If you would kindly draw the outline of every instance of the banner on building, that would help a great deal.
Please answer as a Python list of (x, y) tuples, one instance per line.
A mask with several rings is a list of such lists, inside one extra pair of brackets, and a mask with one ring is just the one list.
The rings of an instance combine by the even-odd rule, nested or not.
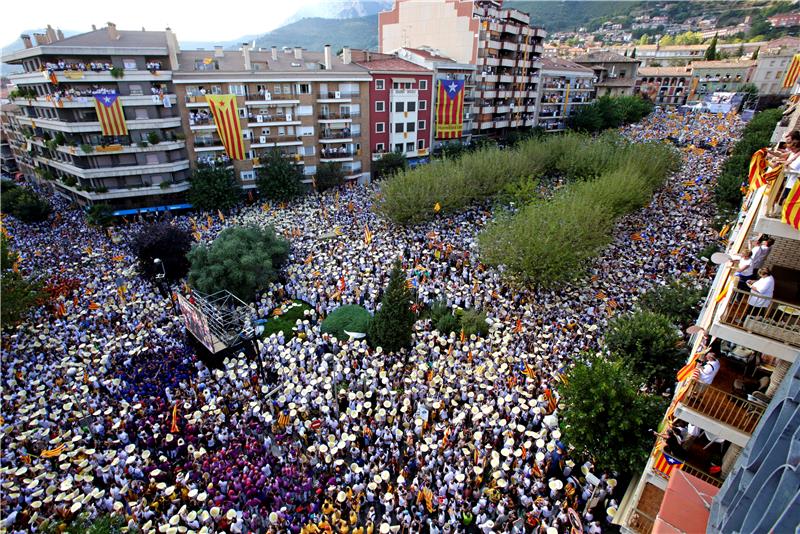
[(124, 115), (119, 96), (116, 92), (109, 92), (107, 93), (98, 93), (94, 94), (95, 102), (95, 107), (101, 127), (103, 136), (116, 136), (127, 135), (128, 131)]
[(231, 94), (225, 95), (206, 95), (206, 99), (208, 103), (214, 119), (219, 137), (222, 141), (227, 153), (230, 158), (238, 160), (246, 160), (244, 147), (244, 143), (239, 120), (236, 100), (236, 96)]
[(800, 73), (800, 54), (795, 54), (792, 59), (787, 70), (782, 86), (784, 88), (790, 88), (794, 86)]
[(439, 84), (437, 93), (436, 116), (436, 139), (447, 139), (458, 138), (462, 136), (464, 95), (465, 91), (464, 80), (439, 80)]

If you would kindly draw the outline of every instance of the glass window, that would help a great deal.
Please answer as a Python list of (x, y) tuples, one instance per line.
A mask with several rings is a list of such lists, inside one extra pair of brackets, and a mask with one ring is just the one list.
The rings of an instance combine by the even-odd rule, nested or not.
[(406, 152), (412, 152), (415, 150), (413, 141), (408, 143), (406, 143)]
[(420, 80), (419, 83), (419, 89), (422, 90), (427, 90), (428, 86), (428, 81), (426, 80)]
[(133, 96), (142, 96), (143, 94), (142, 88), (141, 85), (137, 85), (131, 84), (129, 87), (130, 95)]
[(124, 70), (137, 70), (137, 64), (135, 59), (129, 58), (125, 58), (127, 59), (123, 59), (123, 64)]
[(403, 123), (398, 123), (400, 122), (396, 123), (395, 122), (394, 129), (395, 133), (403, 133)]
[(375, 111), (378, 112), (384, 112), (385, 110), (385, 102), (383, 101), (376, 101), (375, 104)]
[(419, 121), (418, 122), (418, 130), (424, 130), (426, 127), (426, 122), (425, 120), (421, 120)]
[(427, 101), (425, 100), (420, 100), (419, 103), (419, 107), (420, 111), (423, 111), (427, 109)]
[(409, 122), (407, 123), (406, 124), (406, 131), (409, 132), (414, 132), (415, 130), (415, 122)]
[(411, 112), (417, 111), (416, 110), (416, 103), (414, 102), (408, 102), (406, 107), (406, 111)]
[(418, 150), (422, 150), (425, 148), (425, 144), (423, 139), (419, 139), (417, 142), (417, 148)]
[(381, 133), (385, 132), (385, 123), (381, 122), (375, 124), (375, 129), (376, 133)]
[(404, 110), (404, 103), (401, 101), (395, 103), (395, 112), (403, 112)]
[(385, 88), (385, 80), (381, 79), (379, 79), (375, 81), (375, 89), (378, 90), (384, 90)]
[(385, 145), (382, 143), (377, 143), (376, 146), (376, 151), (379, 152), (383, 152), (385, 148)]

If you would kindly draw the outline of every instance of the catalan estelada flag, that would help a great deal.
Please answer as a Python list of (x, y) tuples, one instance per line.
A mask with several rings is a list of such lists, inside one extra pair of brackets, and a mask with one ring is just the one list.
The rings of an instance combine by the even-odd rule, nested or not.
[(674, 469), (682, 469), (683, 462), (667, 454), (662, 451), (654, 464), (654, 469), (669, 477)]
[(790, 63), (783, 81), (782, 88), (790, 88), (794, 86), (800, 73), (800, 54), (795, 54), (791, 62)]
[(800, 230), (800, 181), (797, 181), (792, 188), (783, 205), (782, 212), (782, 222), (790, 225), (796, 229)]
[(436, 115), (436, 139), (460, 138), (462, 134), (463, 118), (464, 88), (464, 80), (439, 80), (439, 85), (437, 94)]
[(230, 158), (238, 160), (245, 160), (245, 156), (244, 143), (239, 120), (235, 95), (228, 94), (226, 95), (206, 95), (206, 99), (208, 103), (214, 119), (219, 137), (222, 141), (227, 153)]
[(697, 364), (696, 360), (693, 356), (693, 359), (679, 370), (676, 376), (678, 382), (682, 382), (691, 376)]
[(752, 191), (766, 184), (763, 175), (767, 166), (766, 158), (767, 150), (765, 147), (755, 152), (751, 158), (749, 166), (749, 186)]
[(103, 136), (116, 136), (127, 135), (128, 131), (124, 115), (118, 94), (113, 93), (94, 94), (95, 102), (95, 107), (101, 127)]

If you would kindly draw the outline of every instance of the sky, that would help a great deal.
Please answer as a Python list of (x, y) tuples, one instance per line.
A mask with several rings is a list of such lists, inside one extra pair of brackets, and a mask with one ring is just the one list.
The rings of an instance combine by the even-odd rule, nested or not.
[(284, 21), (302, 7), (325, 0), (266, 0), (245, 6), (236, 1), (227, 8), (225, 2), (173, 0), (97, 1), (36, 0), (32, 5), (27, 2), (4, 2), (0, 12), (0, 47), (19, 39), (19, 34), (27, 30), (46, 27), (48, 23), (57, 29), (79, 31), (90, 31), (92, 23), (101, 28), (109, 21), (114, 22), (120, 30), (162, 30), (169, 26), (177, 35), (179, 41), (229, 41), (245, 35), (264, 33), (282, 25)]

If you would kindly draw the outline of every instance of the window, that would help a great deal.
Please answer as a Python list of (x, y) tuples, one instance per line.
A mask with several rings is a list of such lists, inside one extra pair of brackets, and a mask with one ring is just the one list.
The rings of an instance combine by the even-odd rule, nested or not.
[(232, 94), (239, 96), (245, 96), (245, 86), (242, 84), (233, 84), (229, 85), (229, 93)]
[(283, 84), (283, 93), (287, 95), (291, 95), (292, 93), (290, 84)]
[(376, 81), (375, 79), (375, 89), (378, 90), (384, 90), (385, 88), (385, 80), (381, 79), (377, 79)]
[(317, 169), (315, 165), (306, 165), (304, 168), (304, 175), (308, 176), (316, 174)]
[(138, 107), (136, 108), (135, 109), (135, 114), (134, 119), (137, 120), (147, 119), (149, 118), (147, 109), (145, 108)]
[(385, 148), (385, 145), (382, 143), (377, 143), (376, 146), (376, 152), (383, 152)]
[(135, 59), (129, 58), (125, 58), (127, 59), (123, 59), (123, 66), (124, 70), (137, 70), (137, 64)]
[(401, 101), (395, 103), (395, 107), (394, 111), (399, 113), (404, 112), (404, 103)]
[(408, 102), (406, 107), (406, 111), (411, 112), (417, 111), (416, 110), (416, 103), (414, 102)]
[(395, 123), (394, 128), (395, 133), (403, 133), (403, 123)]
[(313, 113), (313, 107), (310, 105), (302, 105), (297, 107), (297, 116), (311, 116)]
[(385, 131), (385, 123), (381, 122), (375, 124), (375, 132), (378, 133), (384, 133)]
[(211, 58), (204, 58), (195, 60), (195, 70), (200, 71), (211, 71), (219, 69), (217, 61)]
[(282, 94), (281, 85), (279, 84), (275, 84), (274, 86), (274, 90), (275, 94)]
[(142, 88), (141, 85), (137, 85), (131, 84), (129, 87), (130, 95), (133, 96), (142, 96), (143, 94)]
[(313, 126), (300, 126), (297, 130), (298, 136), (313, 136), (314, 134), (314, 130)]
[(415, 150), (413, 141), (408, 143), (406, 143), (406, 152), (412, 152)]
[(420, 100), (419, 103), (419, 110), (422, 111), (426, 110), (427, 108), (427, 101), (425, 100)]
[(409, 122), (407, 123), (406, 124), (406, 131), (409, 132), (414, 132), (415, 130), (415, 122)]
[(419, 130), (423, 130), (426, 129), (426, 122), (425, 120), (422, 120), (418, 121), (417, 129)]
[(419, 83), (419, 89), (422, 90), (427, 90), (428, 86), (428, 81), (426, 80), (420, 80)]
[(296, 85), (298, 94), (311, 94), (311, 85), (307, 83), (301, 83)]
[(251, 170), (249, 171), (241, 171), (240, 174), (240, 180), (243, 181), (251, 181), (255, 179), (255, 171)]
[(159, 163), (158, 154), (149, 153), (147, 154), (146, 155), (146, 164), (149, 165), (156, 165)]
[(423, 139), (419, 139), (417, 142), (417, 149), (420, 150), (424, 150), (425, 146), (425, 143)]
[(385, 110), (385, 102), (383, 101), (376, 101), (375, 104), (375, 111), (378, 112), (384, 112)]
[(398, 153), (402, 153), (403, 151), (403, 145), (402, 143), (398, 143), (394, 145), (394, 151)]
[(246, 108), (239, 108), (238, 110), (240, 119), (241, 118), (248, 118), (248, 113)]

